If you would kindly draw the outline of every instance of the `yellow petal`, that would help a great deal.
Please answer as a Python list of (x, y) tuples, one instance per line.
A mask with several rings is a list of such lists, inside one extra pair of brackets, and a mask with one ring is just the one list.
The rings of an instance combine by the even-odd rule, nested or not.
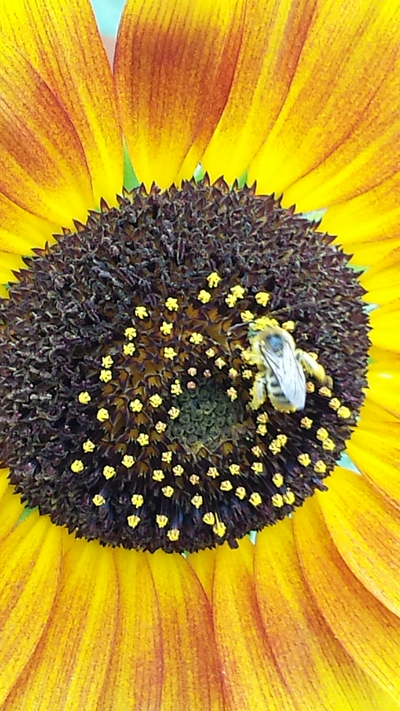
[(227, 545), (220, 547), (217, 552), (214, 579), (213, 597), (214, 619), (216, 639), (224, 673), (227, 711), (251, 711), (268, 709), (268, 711), (292, 711), (296, 709), (292, 696), (285, 686), (265, 635), (256, 598), (253, 575), (254, 548), (248, 539), (243, 539), (239, 545), (239, 550), (232, 551)]
[[(242, 40), (235, 73), (226, 107), (212, 139), (202, 159), (202, 163), (213, 180), (223, 174), (230, 183), (242, 174), (270, 134), (288, 95), (311, 23), (315, 6), (314, 0), (282, 0), (278, 2), (271, 0), (249, 0), (246, 4)], [(268, 187), (269, 193), (279, 189), (280, 180)], [(263, 177), (257, 174), (261, 180), (260, 187), (264, 190)], [(268, 160), (270, 171), (274, 167)], [(268, 169), (263, 165), (261, 173)]]
[[(257, 179), (261, 190), (285, 192), (285, 204), (296, 204), (302, 210), (311, 210), (342, 202), (374, 188), (379, 183), (398, 172), (398, 158), (397, 137), (400, 124), (399, 109), (398, 73), (400, 68), (398, 15), (400, 10), (399, 0), (385, 3), (333, 0), (321, 0), (316, 6), (290, 87), (279, 115), (264, 145), (249, 170), (250, 181)], [(292, 53), (291, 45), (278, 49), (283, 52)]]
[(14, 683), (20, 684), (20, 675), (32, 656), (47, 623), (57, 589), (61, 548), (60, 543), (60, 530), (53, 526), (48, 518), (33, 514), (26, 521), (15, 529), (0, 545), (1, 586), (0, 597), (0, 626), (1, 630), (0, 659), (0, 703), (3, 702)]
[(396, 355), (391, 352), (373, 347), (370, 351), (371, 358), (375, 361), (368, 366), (368, 400), (380, 405), (386, 410), (400, 418), (400, 355)]
[[(284, 680), (296, 701), (296, 707), (305, 711), (313, 709), (329, 709), (333, 711), (374, 711), (378, 708), (387, 709), (392, 708), (390, 700), (349, 657), (330, 630), (316, 605), (303, 577), (293, 538), (292, 522), (288, 519), (268, 529), (257, 536), (255, 559), (255, 579), (258, 602), (262, 619), (274, 657)], [(330, 500), (330, 495), (320, 499)]]
[[(122, 180), (122, 145), (118, 122), (110, 68), (98, 31), (89, 0), (16, 0), (10, 4), (7, 0), (0, 0), (0, 30), (32, 63), (57, 97), (79, 137), (91, 178), (95, 201), (99, 202), (100, 196), (110, 203), (115, 202), (115, 193), (121, 190)], [(53, 123), (55, 117), (49, 114), (47, 118), (47, 124)], [(83, 219), (77, 214), (72, 214), (76, 219)], [(77, 165), (75, 170), (82, 171), (81, 166)], [(73, 173), (68, 176), (71, 182)], [(88, 203), (87, 208), (94, 206)]]
[(25, 672), (20, 677), (5, 705), (7, 711), (22, 709), (73, 711), (96, 708), (100, 696), (113, 646), (117, 607), (117, 583), (112, 550), (102, 548), (97, 544), (77, 540), (63, 560), (58, 593), (45, 632), (36, 649)]
[(103, 692), (96, 711), (133, 710), (152, 709), (159, 710), (161, 698), (163, 665), (162, 637), (156, 593), (146, 554), (130, 550), (119, 549), (115, 551), (119, 584), (118, 622), (110, 665), (107, 674)]
[(163, 652), (164, 657), (162, 698), (161, 711), (221, 711), (224, 707), (222, 696), (221, 673), (215, 643), (212, 621), (211, 610), (205, 594), (194, 571), (182, 557), (175, 555), (167, 555), (160, 551), (148, 557), (155, 585), (161, 620)]
[(386, 349), (391, 351), (400, 352), (400, 297), (383, 305), (371, 312), (370, 317), (370, 321), (372, 328), (370, 336), (372, 343), (380, 348)]
[(399, 293), (400, 271), (400, 247), (392, 251), (385, 257), (375, 263), (360, 276), (360, 281), (363, 286), (368, 292), (368, 299), (373, 303), (380, 304), (384, 304), (395, 299)]
[(217, 553), (217, 549), (206, 549), (188, 556), (188, 561), (196, 573), (210, 601), (212, 600), (213, 581), (216, 557)]
[[(2, 50), (0, 60), (0, 91), (2, 98), (0, 109), (0, 191), (18, 206), (40, 218), (63, 225), (70, 225), (73, 217), (81, 218), (86, 215), (87, 208), (93, 206), (93, 197), (90, 179), (81, 142), (71, 121), (59, 100), (29, 61), (24, 58), (15, 47), (2, 40)], [(3, 199), (0, 203), (2, 209), (1, 222), (8, 230), (7, 207)]]
[(355, 575), (370, 592), (395, 614), (400, 617), (400, 580), (398, 572), (399, 566), (400, 534), (400, 513), (372, 488), (364, 477), (338, 467), (329, 481), (329, 496), (318, 496), (326, 525), (335, 544), (346, 563)]
[(170, 0), (166, 2), (144, 3), (140, 0), (128, 0), (122, 19), (117, 42), (115, 60), (116, 85), (123, 129), (132, 161), (139, 179), (149, 185), (153, 180), (164, 189), (177, 179), (178, 172), (190, 178), (219, 119), (228, 96), (241, 39), (242, 3), (223, 0)]
[(334, 635), (357, 664), (398, 703), (400, 702), (400, 660), (398, 652), (400, 643), (400, 620), (375, 598), (353, 574), (346, 565), (335, 546), (326, 527), (316, 497), (308, 500), (304, 506), (297, 511), (293, 519), (296, 544), (305, 578), (320, 610)]
[(8, 475), (8, 469), (0, 469), (0, 539), (4, 538), (14, 527), (24, 510), (24, 506), (21, 504), (20, 497), (14, 493), (14, 487), (9, 484)]

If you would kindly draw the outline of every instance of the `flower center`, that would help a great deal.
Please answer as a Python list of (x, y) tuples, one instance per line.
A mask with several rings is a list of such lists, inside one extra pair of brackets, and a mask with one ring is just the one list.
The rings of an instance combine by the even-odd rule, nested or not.
[(342, 251), (331, 245), (332, 237), (318, 232), (315, 225), (283, 208), (275, 197), (256, 196), (252, 188), (231, 189), (221, 180), (211, 186), (206, 179), (200, 183), (189, 182), (162, 193), (154, 188), (148, 195), (142, 186), (120, 200), (120, 207), (91, 214), (87, 222), (26, 261), (27, 266), (0, 305), (2, 357), (0, 367), (0, 386), (4, 394), (0, 427), (0, 456), (24, 502), (80, 536), (111, 545), (152, 551), (194, 551), (226, 542), (235, 547), (237, 539), (287, 516), (318, 488), (325, 489), (322, 480), (331, 472), (356, 421), (362, 399), (369, 342), (361, 288)]

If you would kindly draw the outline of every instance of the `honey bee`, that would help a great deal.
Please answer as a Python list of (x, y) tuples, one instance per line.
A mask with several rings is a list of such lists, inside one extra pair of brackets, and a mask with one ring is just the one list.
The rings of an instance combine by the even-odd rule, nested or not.
[(306, 380), (305, 373), (309, 374), (322, 384), (332, 387), (332, 379), (326, 375), (324, 368), (308, 353), (296, 347), (293, 337), (286, 331), (278, 326), (268, 326), (263, 330), (255, 333), (251, 331), (249, 337), (251, 347), (247, 353), (247, 360), (258, 368), (251, 391), (252, 399), (249, 405), (250, 409), (257, 410), (265, 401), (268, 397), (272, 405), (276, 410), (284, 412), (292, 412), (304, 409), (306, 398)]

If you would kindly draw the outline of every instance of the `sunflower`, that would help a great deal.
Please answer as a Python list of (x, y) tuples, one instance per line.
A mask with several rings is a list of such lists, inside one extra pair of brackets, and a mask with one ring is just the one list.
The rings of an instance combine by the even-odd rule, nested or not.
[(88, 0), (1, 0), (0, 202), (1, 360), (0, 456), (1, 460), (0, 546), (1, 586), (0, 704), (2, 710), (177, 711), (390, 711), (400, 708), (399, 467), (399, 237), (398, 228), (399, 3), (374, 0), (228, 0), (128, 1), (121, 19), (112, 76)]

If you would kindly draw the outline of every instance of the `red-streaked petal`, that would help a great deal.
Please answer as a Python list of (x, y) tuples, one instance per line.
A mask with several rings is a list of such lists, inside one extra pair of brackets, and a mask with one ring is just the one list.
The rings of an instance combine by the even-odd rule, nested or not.
[(359, 1), (319, 0), (284, 104), (268, 138), (249, 170), (250, 181), (257, 178), (260, 190), (285, 192), (285, 204), (296, 204), (302, 210), (311, 210), (342, 202), (369, 190), (398, 172), (399, 154), (397, 144), (397, 135), (400, 127), (398, 74), (400, 70), (398, 17), (400, 4), (398, 0), (388, 3), (378, 3), (374, 0)]
[(287, 519), (277, 525), (267, 529), (258, 535), (255, 556), (255, 579), (258, 603), (263, 622), (274, 657), (284, 679), (301, 709), (308, 711), (312, 709), (331, 709), (335, 711), (375, 711), (379, 708), (392, 709), (391, 701), (365, 674), (345, 652), (326, 624), (303, 578), (293, 538), (292, 522)]
[(14, 493), (14, 487), (9, 484), (8, 475), (8, 469), (0, 469), (0, 539), (4, 538), (14, 527), (23, 512), (24, 508), (20, 500), (19, 496)]
[(317, 604), (333, 634), (358, 665), (398, 703), (400, 702), (400, 658), (398, 652), (400, 645), (400, 620), (383, 605), (363, 586), (346, 565), (335, 546), (326, 527), (315, 496), (298, 510), (293, 518), (296, 546), (304, 575)]
[[(98, 31), (89, 0), (16, 0), (11, 3), (6, 0), (0, 0), (0, 30), (28, 58), (43, 77), (57, 97), (75, 128), (81, 142), (91, 178), (96, 204), (102, 196), (110, 203), (115, 202), (115, 193), (121, 190), (123, 169), (121, 136), (118, 122), (110, 67)], [(52, 122), (55, 118), (49, 115), (46, 123)], [(94, 206), (88, 203), (87, 208)]]
[[(201, 161), (213, 180), (222, 174), (230, 182), (242, 174), (270, 134), (284, 104), (295, 76), (297, 67), (315, 10), (316, 0), (249, 0), (246, 4), (242, 41), (235, 74), (226, 107), (212, 139)], [(280, 180), (274, 186), (268, 188), (269, 193), (279, 189)], [(261, 190), (263, 185), (261, 176)]]
[(362, 583), (376, 597), (394, 613), (400, 616), (400, 580), (399, 575), (400, 529), (400, 513), (393, 507), (369, 485), (365, 478), (354, 473), (337, 467), (329, 482), (329, 496), (318, 496), (321, 509), (330, 534), (341, 555), (351, 570)]
[(372, 311), (370, 315), (370, 321), (372, 328), (370, 336), (373, 345), (385, 349), (399, 353), (400, 351), (400, 298), (397, 298)]
[(217, 553), (216, 549), (206, 549), (194, 554), (188, 556), (188, 561), (195, 571), (209, 599), (212, 600), (213, 581), (216, 557)]
[[(82, 218), (93, 203), (93, 198), (90, 179), (81, 143), (67, 114), (50, 88), (29, 62), (12, 46), (2, 40), (0, 83), (0, 92), (2, 99), (0, 106), (0, 191), (20, 207), (36, 216), (59, 224), (70, 225), (73, 217)], [(8, 229), (6, 205), (4, 199), (0, 204), (2, 208), (1, 223)]]
[[(46, 625), (52, 608), (58, 583), (61, 548), (60, 541), (60, 530), (53, 526), (48, 518), (32, 514), (26, 521), (15, 529), (0, 545), (1, 586), (0, 601), (0, 704), (16, 682), (18, 686), (21, 673), (31, 658)], [(7, 708), (23, 708), (15, 705)], [(25, 706), (31, 710), (34, 706)]]
[(160, 551), (148, 557), (155, 585), (161, 621), (164, 663), (161, 711), (221, 711), (224, 707), (222, 696), (221, 675), (213, 631), (211, 609), (200, 583), (192, 568), (182, 557), (175, 555), (167, 555)]
[(113, 645), (114, 651), (111, 656), (110, 666), (107, 673), (103, 690), (96, 711), (143, 711), (147, 709), (156, 711), (160, 708), (163, 665), (162, 638), (156, 593), (146, 554), (130, 550), (117, 549), (115, 553), (119, 583), (119, 598), (117, 631)]
[(218, 549), (214, 576), (213, 603), (216, 639), (224, 673), (224, 685), (227, 699), (226, 706), (227, 711), (251, 711), (268, 709), (268, 711), (292, 711), (297, 708), (295, 699), (285, 687), (265, 635), (256, 598), (253, 575), (254, 547), (247, 538), (239, 542), (239, 550), (232, 551), (226, 544)]
[(153, 3), (140, 0), (129, 0), (125, 8), (118, 36), (115, 58), (116, 86), (123, 129), (132, 161), (139, 179), (149, 185), (154, 179), (160, 187), (166, 188), (181, 174), (190, 178), (219, 119), (228, 96), (241, 39), (242, 9), (244, 3), (221, 0), (171, 0)]
[(116, 574), (112, 549), (101, 548), (98, 544), (77, 540), (63, 560), (58, 593), (45, 631), (25, 671), (21, 676), (7, 700), (4, 710), (27, 709), (31, 711), (47, 711), (52, 708), (61, 711), (74, 711), (78, 709), (95, 709), (99, 700), (113, 646), (118, 598)]

